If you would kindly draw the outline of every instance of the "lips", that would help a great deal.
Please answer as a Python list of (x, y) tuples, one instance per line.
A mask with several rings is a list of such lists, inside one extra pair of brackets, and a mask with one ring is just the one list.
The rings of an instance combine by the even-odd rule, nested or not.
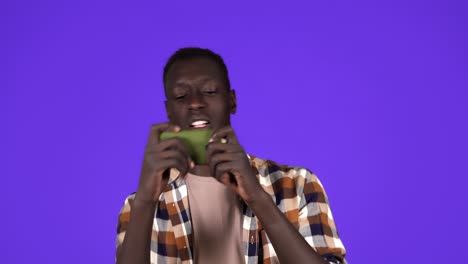
[(210, 125), (210, 121), (207, 118), (203, 117), (196, 117), (198, 118), (193, 118), (190, 123), (190, 128), (198, 129), (199, 128), (205, 128), (209, 126)]
[(195, 128), (203, 128), (207, 127), (207, 126), (209, 123), (209, 121), (205, 120), (198, 120), (193, 122), (192, 122), (190, 126), (190, 127)]

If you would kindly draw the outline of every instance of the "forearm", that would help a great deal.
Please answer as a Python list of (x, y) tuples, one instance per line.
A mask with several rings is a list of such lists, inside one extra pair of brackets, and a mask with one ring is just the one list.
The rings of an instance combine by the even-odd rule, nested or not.
[(152, 228), (156, 205), (152, 204), (141, 204), (135, 201), (132, 206), (132, 210), (130, 214), (130, 219), (122, 246), (117, 258), (117, 264), (150, 264), (150, 251)]
[(278, 208), (269, 195), (263, 192), (260, 199), (249, 205), (262, 224), (274, 248), (281, 263), (302, 263), (323, 264), (327, 263), (305, 240), (298, 231), (288, 220)]

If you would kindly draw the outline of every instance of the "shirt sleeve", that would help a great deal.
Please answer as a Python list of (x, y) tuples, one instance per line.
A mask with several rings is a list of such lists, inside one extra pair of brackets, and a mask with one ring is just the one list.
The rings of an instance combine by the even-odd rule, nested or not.
[(116, 250), (115, 261), (117, 261), (117, 257), (121, 249), (122, 244), (124, 240), (125, 235), (128, 225), (130, 217), (130, 213), (131, 209), (130, 202), (132, 202), (134, 198), (135, 194), (131, 194), (126, 198), (124, 203), (119, 213), (118, 220), (117, 228), (116, 245)]
[(339, 264), (346, 264), (345, 256), (346, 251), (337, 231), (328, 200), (328, 198), (322, 185), (316, 175), (305, 169), (298, 170), (300, 180), (297, 181), (298, 194), (302, 193), (299, 204), (299, 231), (308, 243), (326, 260), (330, 263)]

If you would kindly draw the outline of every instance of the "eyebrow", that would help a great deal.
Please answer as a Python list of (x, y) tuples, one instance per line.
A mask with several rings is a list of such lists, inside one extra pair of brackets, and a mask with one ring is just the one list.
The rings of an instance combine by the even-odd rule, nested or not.
[(185, 87), (190, 87), (194, 84), (198, 85), (200, 84), (204, 84), (208, 82), (216, 82), (218, 81), (210, 77), (202, 77), (197, 79), (196, 79), (192, 81), (192, 80), (188, 83), (182, 80), (183, 81), (177, 81), (174, 86), (174, 88), (178, 87), (182, 87), (187, 88)]

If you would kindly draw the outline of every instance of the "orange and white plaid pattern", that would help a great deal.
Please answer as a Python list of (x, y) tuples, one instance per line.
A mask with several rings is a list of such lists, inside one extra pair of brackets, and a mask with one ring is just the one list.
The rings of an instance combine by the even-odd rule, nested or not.
[[(298, 230), (311, 247), (330, 263), (346, 263), (345, 256), (346, 251), (338, 234), (325, 191), (316, 175), (304, 168), (298, 167), (281, 166), (274, 162), (249, 156), (252, 165), (258, 172), (257, 177), (264, 190), (271, 195), (273, 200), (288, 219)], [(193, 263), (193, 236), (187, 188), (184, 180), (179, 176), (179, 172), (175, 169), (171, 169), (169, 182), (168, 186), (160, 197), (154, 218), (151, 245), (151, 263)], [(250, 208), (243, 204), (243, 236), (245, 264), (262, 263), (279, 263), (276, 253), (266, 233)], [(118, 253), (125, 237), (126, 229), (130, 220), (130, 213), (135, 193), (127, 197), (119, 215), (116, 244)]]

